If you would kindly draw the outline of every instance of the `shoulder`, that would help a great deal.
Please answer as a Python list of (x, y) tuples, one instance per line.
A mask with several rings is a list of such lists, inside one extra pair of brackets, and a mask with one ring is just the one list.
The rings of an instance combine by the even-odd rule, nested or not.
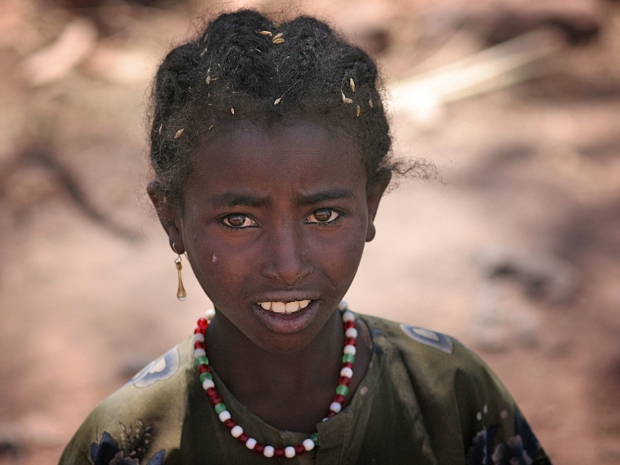
[(399, 323), (371, 316), (362, 316), (363, 320), (369, 325), (375, 345), (381, 349), (392, 353), (387, 358), (388, 363), (402, 363), (410, 377), (414, 381), (420, 395), (454, 397), (461, 403), (469, 403), (474, 399), (481, 402), (485, 399), (493, 398), (508, 406), (513, 404), (514, 400), (496, 375), (483, 360), (455, 338), (438, 332), (412, 325)]
[(127, 383), (97, 406), (80, 427), (66, 448), (60, 460), (60, 464), (82, 464), (107, 465), (112, 463), (137, 465), (141, 463), (155, 465), (174, 463), (169, 457), (179, 445), (186, 404), (188, 382), (194, 374), (191, 339), (187, 339), (147, 365)]
[(418, 326), (400, 323), (372, 316), (360, 315), (369, 327), (375, 344), (384, 349), (393, 351), (400, 358), (404, 361), (407, 366), (416, 371), (422, 371), (429, 375), (433, 372), (441, 373), (457, 370), (475, 371), (489, 369), (482, 360), (456, 339), (450, 336)]
[[(517, 463), (549, 464), (548, 459), (528, 424), (516, 405), (514, 399), (494, 372), (478, 356), (457, 340), (449, 336), (416, 326), (398, 323), (376, 317), (360, 316), (368, 325), (373, 335), (373, 342), (378, 349), (386, 352), (386, 376), (390, 376), (396, 366), (403, 366), (408, 375), (408, 383), (414, 392), (425, 420), (426, 428), (435, 441), (450, 431), (449, 424), (457, 427), (467, 453), (467, 465), (476, 465), (487, 463), (485, 457), (492, 457), (500, 463), (507, 463), (511, 460), (527, 457), (528, 461)], [(508, 458), (505, 462), (499, 458)]]

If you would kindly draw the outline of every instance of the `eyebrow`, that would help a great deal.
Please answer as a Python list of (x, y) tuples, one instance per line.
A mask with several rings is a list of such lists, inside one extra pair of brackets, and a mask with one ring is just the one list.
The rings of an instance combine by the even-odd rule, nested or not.
[[(215, 195), (210, 197), (209, 201), (214, 207), (218, 208), (242, 206), (261, 207), (269, 205), (271, 202), (268, 197), (260, 197), (255, 195), (232, 192), (227, 192)], [(334, 188), (310, 194), (299, 196), (298, 201), (301, 205), (314, 205), (325, 201), (349, 198), (355, 197), (353, 193), (350, 189)]]
[(351, 198), (355, 196), (352, 191), (348, 189), (338, 188), (334, 188), (303, 196), (300, 195), (299, 202), (304, 205), (311, 205), (319, 203), (330, 200), (335, 200), (340, 199)]
[(270, 203), (269, 199), (266, 197), (261, 197), (253, 195), (230, 192), (225, 192), (225, 193), (214, 195), (208, 201), (216, 207), (233, 207), (241, 205), (255, 207), (259, 207), (264, 206)]

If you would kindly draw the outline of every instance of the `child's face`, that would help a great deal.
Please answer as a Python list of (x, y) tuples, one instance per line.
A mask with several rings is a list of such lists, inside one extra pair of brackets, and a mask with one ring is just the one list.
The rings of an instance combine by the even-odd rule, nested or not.
[[(162, 222), (178, 251), (185, 250), (198, 280), (218, 311), (254, 343), (272, 352), (297, 350), (310, 342), (321, 330), (350, 286), (359, 264), (365, 242), (372, 239), (374, 232), (372, 221), (385, 185), (367, 191), (365, 167), (361, 156), (353, 144), (332, 134), (315, 123), (304, 121), (268, 130), (249, 123), (241, 125), (228, 134), (211, 142), (192, 158), (192, 171), (184, 186), (184, 210), (167, 219), (162, 213)], [(303, 305), (310, 301), (306, 307), (288, 314), (277, 312), (278, 302), (289, 303), (289, 312)]]

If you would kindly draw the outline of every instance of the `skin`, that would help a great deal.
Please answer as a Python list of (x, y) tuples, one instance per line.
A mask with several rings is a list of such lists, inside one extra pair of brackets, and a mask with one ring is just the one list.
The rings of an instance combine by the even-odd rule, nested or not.
[[(207, 331), (207, 351), (211, 364), (227, 386), (244, 405), (268, 423), (278, 428), (312, 433), (325, 415), (332, 400), (339, 375), (344, 337), (341, 318), (336, 309), (355, 276), (365, 244), (375, 236), (373, 221), (382, 195), (389, 181), (389, 176), (367, 187), (365, 164), (354, 144), (313, 122), (302, 120), (268, 129), (248, 122), (242, 122), (224, 135), (204, 145), (193, 157), (191, 172), (184, 184), (184, 207), (168, 202), (156, 180), (149, 185), (148, 192), (158, 212), (162, 224), (178, 253), (186, 253), (198, 281), (215, 306), (217, 313)], [(367, 327), (357, 321), (358, 337), (356, 360), (348, 401), (352, 398), (367, 368), (371, 354), (371, 340)], [(257, 303), (267, 301), (293, 301), (311, 299), (309, 307), (289, 315), (278, 314), (261, 308)]]

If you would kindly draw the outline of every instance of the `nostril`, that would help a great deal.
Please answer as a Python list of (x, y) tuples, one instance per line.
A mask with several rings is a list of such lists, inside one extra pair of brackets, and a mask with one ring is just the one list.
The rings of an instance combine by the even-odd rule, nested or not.
[(294, 285), (313, 272), (313, 267), (308, 264), (296, 273), (293, 273), (282, 271), (277, 270), (275, 266), (265, 266), (262, 270), (262, 275), (270, 279), (275, 279), (280, 281), (288, 286), (292, 286)]
[(301, 275), (297, 275), (295, 279), (292, 281), (287, 281), (283, 279), (283, 282), (288, 285), (291, 286), (295, 284), (298, 281), (302, 279), (302, 277)]

